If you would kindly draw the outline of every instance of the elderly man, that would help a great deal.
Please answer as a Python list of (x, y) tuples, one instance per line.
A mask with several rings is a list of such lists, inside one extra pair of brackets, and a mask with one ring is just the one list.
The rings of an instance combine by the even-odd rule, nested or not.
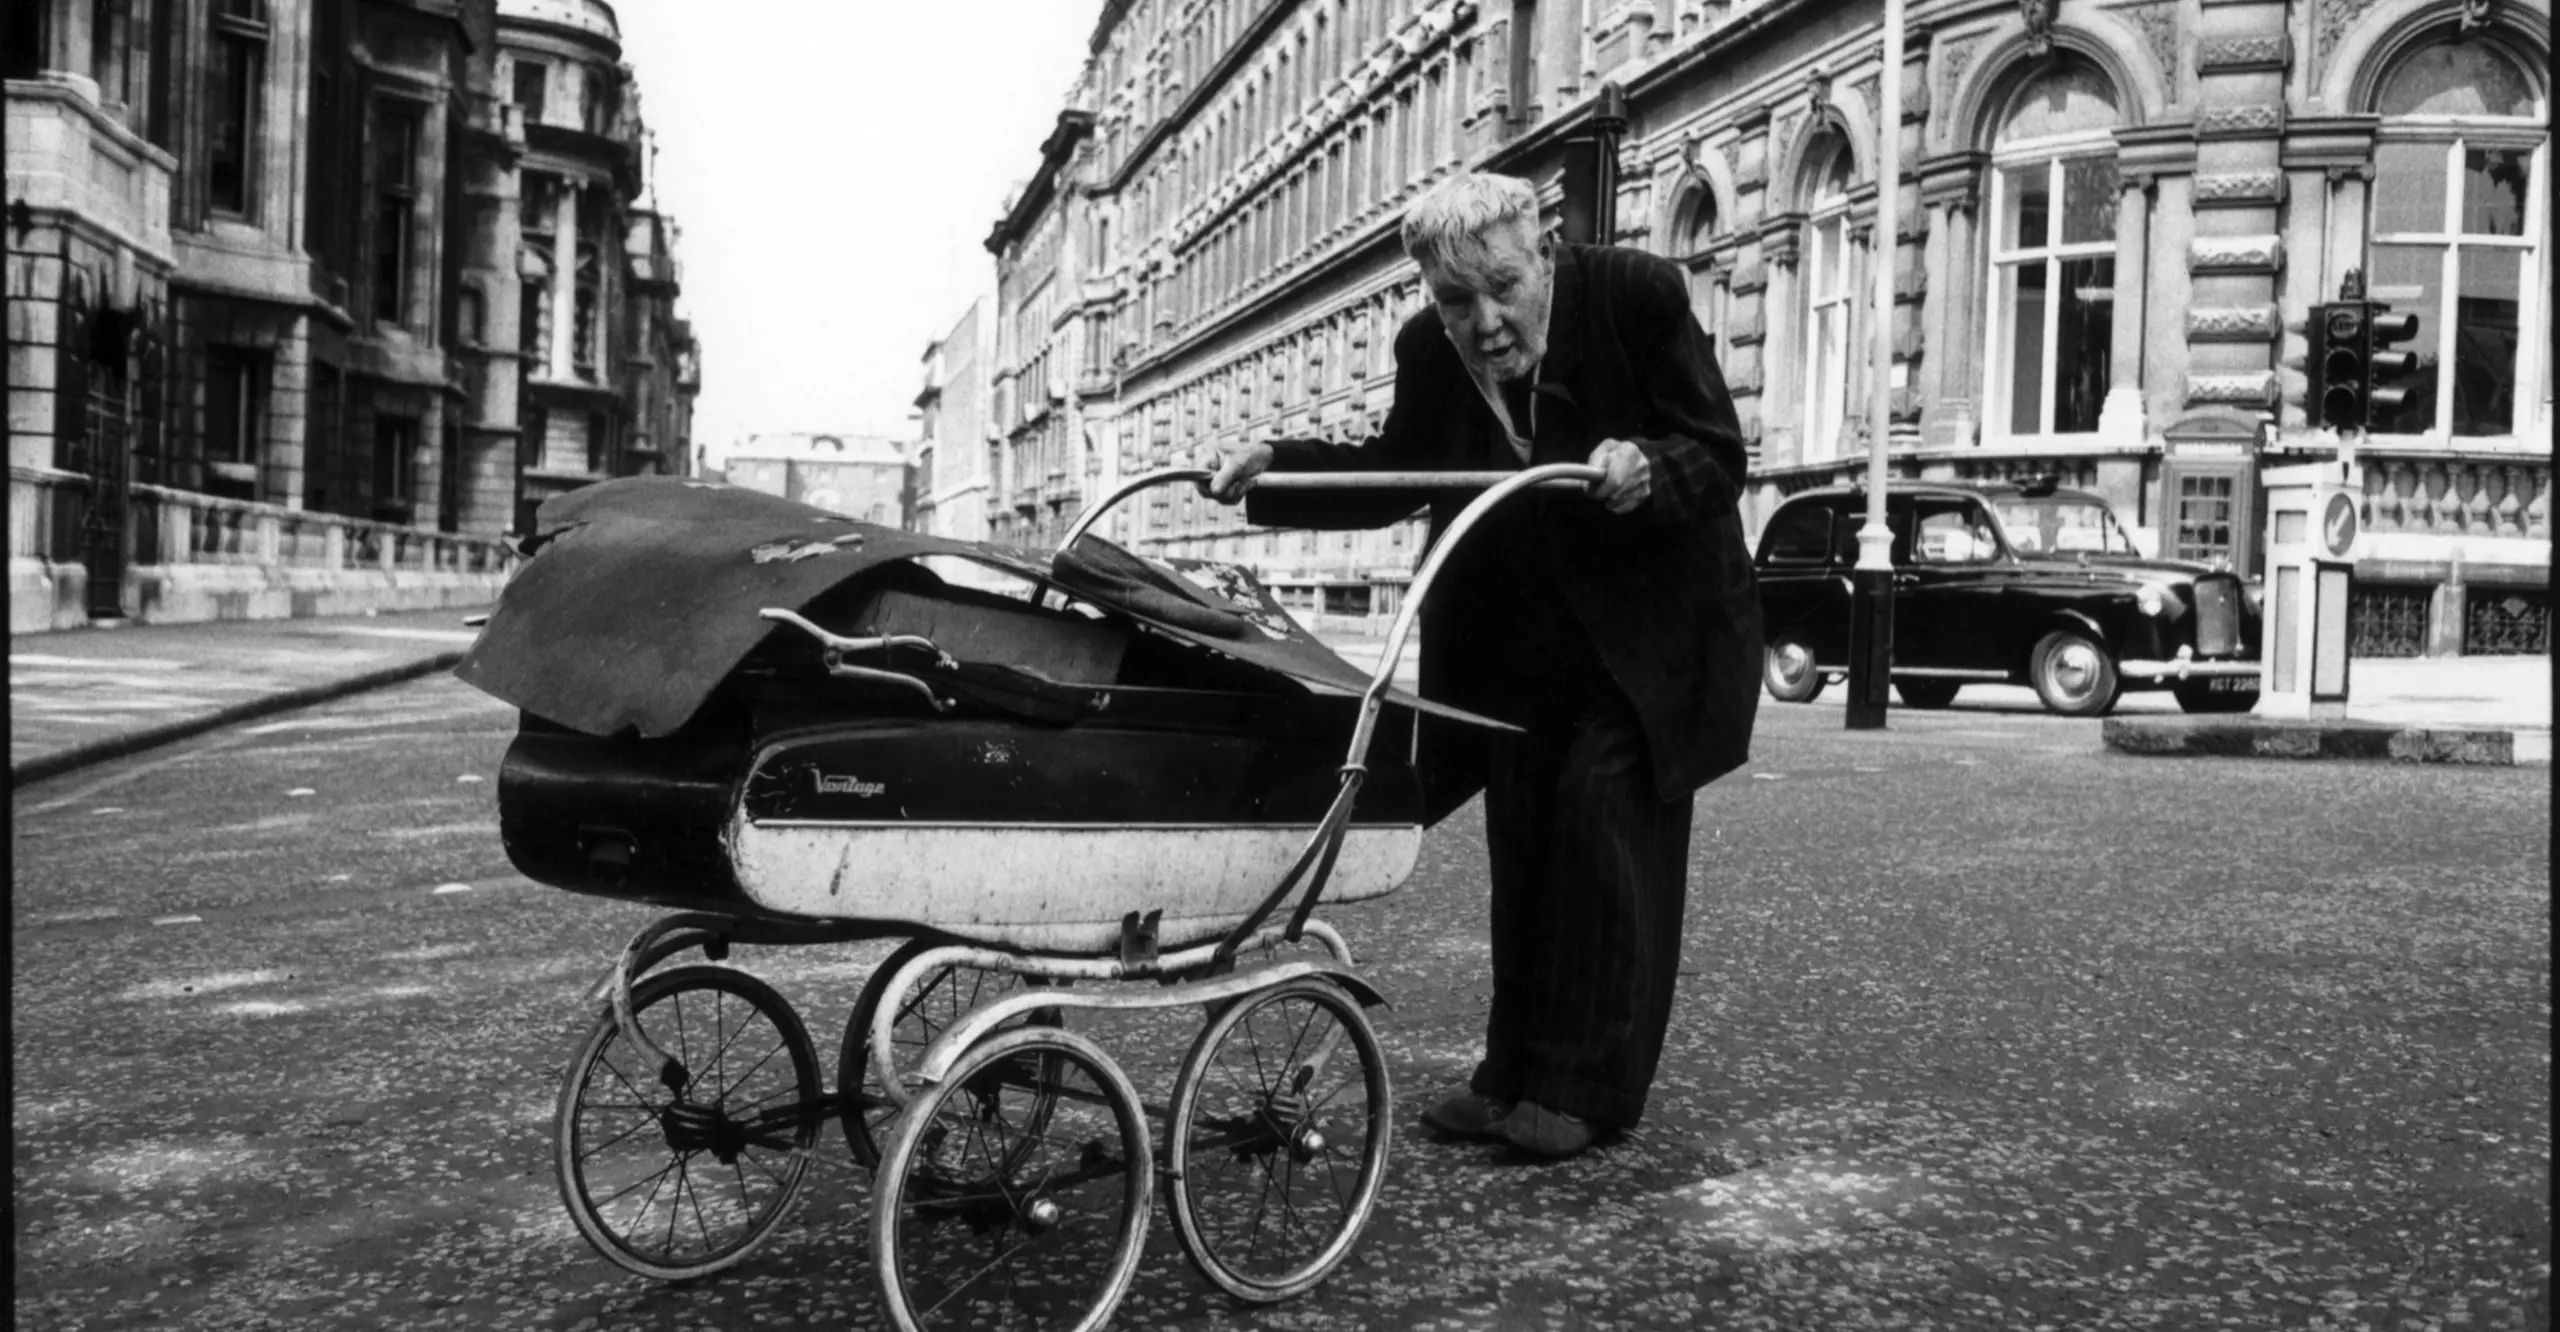
[[(1465, 540), (1424, 609), (1420, 671), (1424, 694), (1520, 723), (1523, 735), (1425, 729), (1425, 778), (1435, 819), (1483, 786), (1489, 862), (1494, 989), (1483, 1057), (1467, 1087), (1431, 1105), (1422, 1120), (1445, 1133), (1499, 1140), (1540, 1156), (1569, 1156), (1640, 1120), (1668, 1027), (1683, 926), (1693, 792), (1747, 758), (1763, 653), (1756, 590), (1736, 504), (1746, 461), (1735, 412), (1676, 267), (1639, 251), (1561, 243), (1541, 228), (1534, 190), (1517, 178), (1469, 173), (1442, 185), (1411, 208), (1401, 233), (1434, 301), (1399, 331), (1394, 402), (1381, 432), (1358, 446), (1297, 439), (1223, 447), (1209, 493), (1233, 503), (1263, 470), (1478, 470), (1585, 461), (1605, 471), (1587, 494), (1535, 492), (1509, 500)], [(1403, 519), (1416, 506), (1409, 493), (1260, 490), (1247, 497), (1250, 521), (1278, 526), (1373, 527)], [(1436, 541), (1469, 496), (1444, 493), (1431, 506)]]

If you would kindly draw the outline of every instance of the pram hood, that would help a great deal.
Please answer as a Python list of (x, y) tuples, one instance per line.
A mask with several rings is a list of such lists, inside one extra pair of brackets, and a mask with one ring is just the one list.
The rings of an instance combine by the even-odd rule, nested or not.
[[(740, 487), (680, 478), (640, 477), (598, 483), (545, 501), (521, 565), (474, 645), (455, 670), (458, 678), (524, 711), (588, 734), (660, 737), (679, 729), (776, 625), (758, 615), (767, 606), (797, 611), (848, 581), (896, 561), (947, 555), (1059, 587), (1080, 599), (1185, 641), (1311, 685), (1359, 693), (1371, 678), (1297, 625), (1248, 571), (1232, 564), (1139, 556), (1089, 534), (1052, 559), (1012, 547), (935, 537), (856, 521), (799, 502)], [(1395, 703), (1471, 723), (1499, 727), (1504, 724), (1390, 689)]]

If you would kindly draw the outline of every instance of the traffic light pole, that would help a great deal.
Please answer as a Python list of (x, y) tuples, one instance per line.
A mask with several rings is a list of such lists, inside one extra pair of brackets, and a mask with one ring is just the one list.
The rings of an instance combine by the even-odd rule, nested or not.
[(1879, 77), (1878, 172), (1873, 321), (1866, 520), (1858, 535), (1860, 554), (1852, 574), (1850, 648), (1846, 729), (1883, 729), (1887, 719), (1893, 639), (1893, 573), (1887, 503), (1891, 357), (1900, 188), (1900, 152), (1905, 0), (1885, 0), (1883, 61)]

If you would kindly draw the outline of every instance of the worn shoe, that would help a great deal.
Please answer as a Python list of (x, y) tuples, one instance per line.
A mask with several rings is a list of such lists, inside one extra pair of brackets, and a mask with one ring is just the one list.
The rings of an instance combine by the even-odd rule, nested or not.
[(1426, 1126), (1461, 1137), (1495, 1139), (1501, 1137), (1497, 1127), (1514, 1110), (1511, 1102), (1469, 1091), (1460, 1091), (1445, 1098), (1423, 1111), (1420, 1118)]
[(1596, 1136), (1595, 1126), (1584, 1119), (1552, 1110), (1533, 1102), (1523, 1101), (1493, 1127), (1501, 1138), (1522, 1151), (1547, 1158), (1563, 1158), (1577, 1155), (1590, 1147)]

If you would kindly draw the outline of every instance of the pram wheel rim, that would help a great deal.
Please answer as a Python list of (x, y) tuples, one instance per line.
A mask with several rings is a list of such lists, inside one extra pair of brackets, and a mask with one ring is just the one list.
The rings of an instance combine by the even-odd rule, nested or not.
[[(774, 987), (749, 973), (720, 965), (695, 964), (649, 974), (633, 986), (633, 1022), (646, 1022), (662, 1000), (677, 1004), (678, 1021), (653, 1034), (692, 1074), (683, 1101), (697, 1112), (681, 1124), (666, 1111), (678, 1099), (627, 1045), (613, 1013), (600, 1014), (590, 1025), (563, 1080), (553, 1122), (555, 1176), (563, 1201), (581, 1234), (602, 1257), (636, 1274), (666, 1281), (687, 1280), (726, 1269), (747, 1257), (777, 1230), (795, 1202), (821, 1122), (813, 1112), (821, 1087), (815, 1049), (799, 1016)], [(600, 1199), (591, 1190), (590, 1165), (613, 1141), (583, 1152), (590, 1114), (606, 1114), (637, 1156), (653, 1141), (671, 1156), (657, 1176), (669, 1202), (668, 1249), (651, 1250), (636, 1226), (617, 1225), (607, 1212), (643, 1185), (636, 1183)], [(751, 1113), (776, 1109), (776, 1093), (730, 1099), (754, 1072), (732, 1072), (731, 1062), (753, 1065), (777, 1052), (789, 1055), (791, 1098), (781, 1108), (805, 1111), (788, 1129), (793, 1146), (777, 1168), (750, 1158), (738, 1140)], [(730, 1023), (715, 1000), (708, 1043), (682, 1007), (686, 996), (709, 991), (736, 999), (771, 1028), (769, 1036), (742, 1050), (746, 1022)], [(724, 1241), (712, 1244), (701, 1202), (732, 1196), (744, 1220)], [(682, 1216), (690, 1215), (706, 1247), (700, 1255), (680, 1259), (673, 1249)], [(669, 1135), (696, 1130), (720, 1145), (677, 1145)], [(718, 1169), (708, 1193), (691, 1169), (695, 1160)], [(633, 1098), (627, 1105), (589, 1099), (590, 1087)], [(660, 1191), (642, 1191), (637, 1206), (649, 1213)], [(707, 1085), (715, 1090), (707, 1106), (696, 1094)], [(613, 1073), (610, 1087), (595, 1076), (600, 1067)], [(606, 1062), (617, 1044), (624, 1064)], [(733, 1154), (730, 1162), (716, 1160), (722, 1149)], [(716, 1182), (724, 1172), (735, 1188)]]
[[(1166, 1196), (1181, 1248), (1204, 1277), (1238, 1299), (1265, 1304), (1289, 1298), (1319, 1285), (1351, 1252), (1372, 1213), (1385, 1181), (1393, 1112), (1391, 1086), (1381, 1047), (1359, 1001), (1335, 981), (1321, 976), (1302, 976), (1216, 1005), (1178, 1073), (1166, 1125)], [(1250, 1076), (1265, 1084), (1285, 1075), (1283, 1065), (1317, 1053), (1293, 1046), (1286, 1060), (1262, 1058), (1258, 1045), (1248, 1063), (1221, 1065), (1219, 1054), (1232, 1038), (1255, 1040), (1254, 1018), (1291, 1001), (1304, 1001), (1327, 1013), (1351, 1048), (1331, 1055), (1353, 1054), (1365, 1112), (1358, 1127), (1357, 1172), (1348, 1199), (1337, 1191), (1339, 1180), (1328, 1167), (1325, 1189), (1312, 1192), (1311, 1204), (1332, 1196), (1342, 1215), (1305, 1260), (1274, 1273), (1257, 1273), (1232, 1260), (1222, 1237), (1211, 1234), (1218, 1206), (1208, 1180), (1216, 1171), (1194, 1157), (1201, 1146), (1246, 1155), (1243, 1142), (1194, 1143), (1205, 1101), (1224, 1093), (1249, 1091), (1241, 1079)], [(1322, 1116), (1326, 1102), (1350, 1087), (1346, 1081), (1334, 1092), (1303, 1088), (1296, 1106), (1267, 1122), (1274, 1141), (1259, 1144), (1262, 1189), (1254, 1189), (1256, 1216), (1250, 1230), (1258, 1242), (1276, 1191), (1284, 1225), (1318, 1209), (1289, 1202), (1302, 1167), (1337, 1157), (1348, 1143), (1327, 1141), (1322, 1126), (1350, 1127), (1344, 1115)], [(1236, 1111), (1262, 1112), (1286, 1090), (1261, 1085), (1262, 1105), (1222, 1104), (1232, 1122)], [(1303, 1034), (1308, 1024), (1280, 1023)]]
[[(1007, 1030), (969, 1046), (936, 1084), (920, 1089), (900, 1114), (875, 1182), (871, 1223), (874, 1265), (885, 1305), (900, 1332), (941, 1332), (949, 1325), (921, 1318), (907, 1270), (911, 1244), (945, 1237), (906, 1234), (909, 1205), (932, 1206), (936, 1200), (923, 1197), (941, 1180), (972, 1175), (923, 1161), (953, 1104), (980, 1094), (982, 1078), (1002, 1079), (996, 1064), (1028, 1057), (1038, 1061), (1042, 1083), (1026, 1116), (1044, 1139), (1056, 1125), (1052, 1114), (1061, 1106), (1103, 1106), (1118, 1138), (1117, 1172), (1095, 1161), (1099, 1143), (1085, 1144), (1081, 1170), (1107, 1181), (1117, 1173), (1118, 1211), (1110, 1260), (1084, 1268), (1101, 1276), (1072, 1326), (1075, 1332), (1091, 1332), (1105, 1325), (1134, 1280), (1150, 1220), (1154, 1166), (1144, 1109), (1124, 1072), (1092, 1040), (1062, 1027), (1031, 1026)], [(1019, 1169), (1035, 1175), (1029, 1186), (989, 1192), (1016, 1212), (1003, 1222), (1031, 1233), (1056, 1225), (1057, 1209), (1040, 1210), (1048, 1163), (1026, 1160), (1032, 1154), (1008, 1144), (996, 1152), (1008, 1175)], [(995, 1121), (983, 1099), (976, 1108), (956, 1107), (961, 1120), (979, 1126)], [(1091, 1091), (1063, 1087), (1062, 1066), (1075, 1065), (1086, 1075)], [(948, 1294), (921, 1313), (928, 1317), (952, 1298)], [(997, 1259), (1005, 1262), (1025, 1247), (1018, 1244)], [(944, 1208), (962, 1205), (946, 1198)]]

